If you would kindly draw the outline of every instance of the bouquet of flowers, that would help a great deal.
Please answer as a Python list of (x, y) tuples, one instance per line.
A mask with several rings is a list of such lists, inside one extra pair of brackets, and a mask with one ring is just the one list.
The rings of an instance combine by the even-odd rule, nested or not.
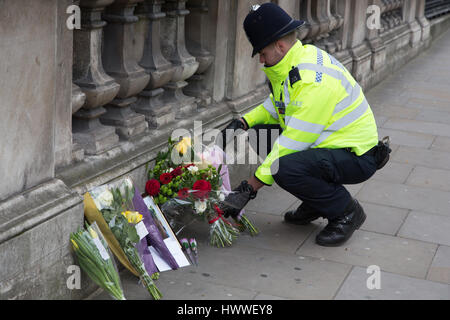
[[(144, 252), (139, 253), (137, 247), (141, 240), (145, 238), (148, 234), (148, 230), (142, 220), (143, 216), (139, 212), (134, 210), (133, 201), (135, 193), (131, 180), (126, 179), (117, 187), (100, 186), (91, 191), (92, 198), (103, 219), (106, 224), (107, 231), (111, 232), (114, 237), (117, 241), (132, 269), (125, 264), (133, 273), (137, 274), (148, 291), (154, 299), (161, 299), (161, 293), (155, 285), (147, 270), (148, 269), (157, 270), (152, 258), (150, 268), (144, 264), (142, 257), (148, 262), (151, 257), (150, 252)], [(87, 214), (87, 218), (93, 220), (97, 221), (98, 217)], [(158, 272), (152, 272), (153, 278), (158, 276)]]
[(81, 228), (76, 232), (71, 234), (70, 239), (79, 264), (80, 266), (95, 283), (108, 292), (111, 296), (117, 300), (125, 300), (116, 266), (111, 256), (107, 243), (95, 222), (91, 225), (86, 225), (86, 230)]
[[(183, 227), (190, 221), (196, 218), (206, 220), (210, 225), (210, 243), (215, 246), (230, 246), (239, 233), (238, 226), (241, 230), (248, 229), (253, 236), (257, 231), (244, 215), (240, 215), (238, 225), (234, 225), (225, 219), (218, 205), (225, 199), (226, 193), (230, 191), (223, 187), (223, 176), (226, 167), (218, 162), (213, 164), (207, 160), (207, 149), (203, 148), (203, 153), (195, 154), (192, 140), (184, 137), (180, 142), (176, 143), (169, 138), (168, 150), (158, 153), (154, 169), (148, 170), (148, 180), (146, 184), (146, 193), (154, 198), (155, 203), (160, 205), (161, 209), (168, 219), (173, 229), (179, 226)], [(181, 157), (185, 158), (185, 162), (174, 162)]]

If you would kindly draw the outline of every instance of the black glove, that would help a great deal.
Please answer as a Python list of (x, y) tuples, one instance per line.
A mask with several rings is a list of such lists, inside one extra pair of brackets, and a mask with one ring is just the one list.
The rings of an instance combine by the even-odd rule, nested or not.
[[(235, 130), (233, 131), (240, 129), (245, 130), (245, 126), (243, 122), (242, 121), (238, 119), (235, 119), (231, 121), (226, 128), (221, 131), (223, 148), (224, 150), (227, 143), (226, 137), (227, 131), (228, 130)], [(230, 133), (229, 131), (228, 136), (229, 140), (231, 140), (232, 136), (230, 136), (231, 131)]]
[(257, 193), (249, 183), (244, 179), (238, 187), (234, 189), (232, 193), (229, 194), (221, 204), (220, 206), (224, 213), (225, 217), (230, 217), (236, 218), (241, 210), (245, 207), (248, 202), (256, 197)]

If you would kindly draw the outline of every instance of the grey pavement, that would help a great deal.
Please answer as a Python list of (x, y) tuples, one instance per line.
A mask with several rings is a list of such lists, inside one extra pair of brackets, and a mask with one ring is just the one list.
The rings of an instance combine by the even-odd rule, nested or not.
[[(207, 226), (199, 221), (183, 231), (182, 236), (195, 237), (199, 244), (199, 267), (191, 266), (174, 271), (163, 272), (156, 282), (165, 299), (254, 299), (450, 299), (450, 55), (450, 29), (432, 44), (430, 49), (422, 54), (365, 94), (376, 117), (380, 138), (389, 134), (393, 148), (390, 163), (363, 184), (347, 186), (351, 193), (362, 203), (367, 215), (366, 221), (343, 246), (335, 248), (319, 247), (314, 241), (316, 235), (326, 224), (326, 220), (318, 220), (306, 226), (296, 226), (283, 223), (283, 214), (290, 208), (296, 208), (301, 202), (277, 186), (262, 189), (257, 196), (246, 208), (247, 215), (261, 231), (258, 237), (242, 234), (230, 248), (214, 248), (208, 245)], [(144, 288), (139, 285), (137, 279), (125, 270), (121, 272), (125, 294), (128, 299), (151, 299)], [(380, 288), (369, 288), (368, 283), (373, 274), (368, 272), (368, 266), (378, 266), (380, 271)], [(105, 292), (99, 292), (90, 299), (110, 299)]]

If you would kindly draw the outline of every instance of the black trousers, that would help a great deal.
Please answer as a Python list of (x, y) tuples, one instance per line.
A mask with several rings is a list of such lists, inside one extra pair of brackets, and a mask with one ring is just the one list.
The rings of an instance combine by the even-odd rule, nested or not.
[[(319, 212), (327, 219), (333, 219), (343, 215), (352, 198), (350, 194), (343, 184), (357, 184), (368, 180), (376, 171), (376, 162), (371, 150), (360, 156), (346, 149), (334, 149), (315, 148), (293, 153), (279, 158), (278, 169), (273, 175), (275, 182), (282, 188), (295, 196)], [(252, 127), (254, 128), (259, 141), (261, 129), (270, 129), (279, 128), (280, 133), (282, 128), (264, 125)], [(274, 137), (270, 137), (267, 130), (260, 136), (269, 141), (267, 145), (271, 148)], [(256, 148), (259, 155), (263, 151), (267, 154), (268, 150), (260, 150), (260, 148)]]

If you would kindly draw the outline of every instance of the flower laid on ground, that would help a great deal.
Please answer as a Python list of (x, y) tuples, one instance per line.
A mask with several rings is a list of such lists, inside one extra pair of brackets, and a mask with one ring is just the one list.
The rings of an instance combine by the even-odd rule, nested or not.
[[(112, 194), (113, 200), (109, 207), (100, 209), (101, 214), (110, 230), (119, 244), (130, 264), (138, 274), (141, 281), (145, 287), (154, 299), (161, 299), (161, 293), (152, 280), (158, 277), (157, 269), (151, 256), (149, 250), (144, 257), (144, 252), (139, 252), (136, 247), (140, 242), (148, 233), (145, 225), (141, 224), (143, 216), (134, 209), (133, 200), (135, 193), (133, 186), (130, 182), (125, 180), (119, 187), (107, 189)], [(148, 273), (147, 269), (151, 270), (152, 278)], [(95, 192), (93, 192), (94, 198), (94, 202), (96, 202)], [(143, 258), (147, 263), (146, 265), (143, 261)]]
[(191, 250), (193, 253), (194, 261), (197, 267), (198, 265), (198, 248), (196, 240), (193, 238), (192, 237), (189, 241), (190, 246)]
[[(185, 225), (184, 218), (189, 215), (194, 218), (206, 220), (210, 225), (210, 243), (216, 247), (230, 246), (240, 231), (248, 230), (253, 235), (258, 233), (248, 219), (241, 213), (235, 225), (226, 220), (217, 205), (226, 198), (224, 192), (228, 189), (223, 186), (222, 174), (225, 167), (220, 163), (213, 165), (206, 159), (215, 153), (207, 150), (195, 158), (193, 142), (190, 138), (184, 138), (177, 143), (169, 139), (167, 151), (158, 152), (155, 165), (151, 170), (147, 165), (148, 180), (145, 187), (148, 195), (152, 196), (154, 201), (169, 219), (173, 228), (177, 224)], [(185, 155), (191, 150), (191, 162), (185, 163), (176, 163), (177, 153)], [(228, 180), (227, 171), (225, 171)]]
[(79, 264), (83, 271), (98, 285), (110, 294), (114, 298), (118, 300), (125, 300), (118, 273), (114, 262), (108, 249), (108, 245), (102, 235), (95, 222), (91, 225), (86, 225), (87, 230), (80, 228), (78, 231), (71, 234), (70, 239)]

